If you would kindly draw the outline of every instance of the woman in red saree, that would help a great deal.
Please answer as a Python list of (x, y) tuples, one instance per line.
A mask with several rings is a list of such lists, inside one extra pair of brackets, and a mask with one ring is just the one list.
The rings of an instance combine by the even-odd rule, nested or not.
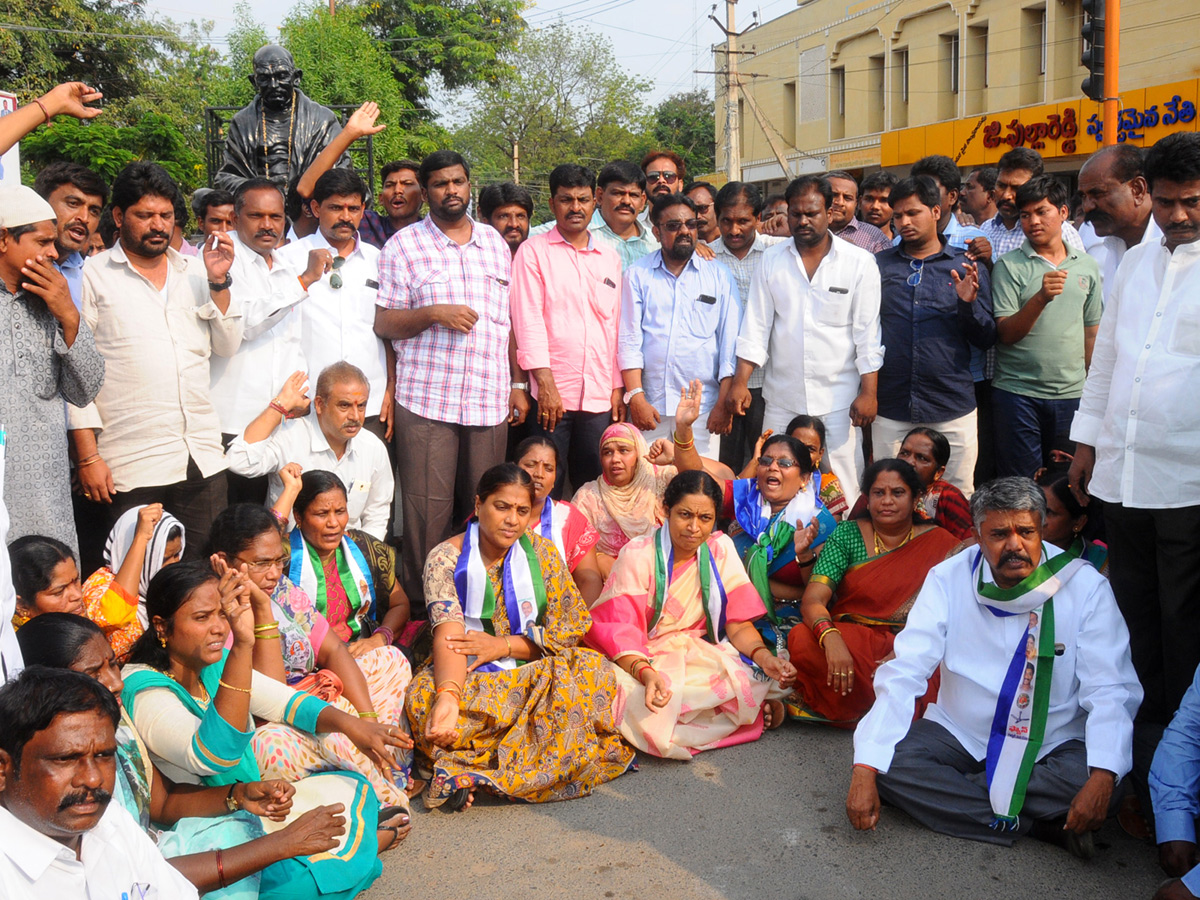
[[(873, 676), (878, 665), (891, 655), (895, 635), (900, 631), (930, 569), (956, 551), (961, 542), (940, 526), (913, 519), (923, 485), (914, 468), (904, 461), (885, 458), (868, 467), (861, 486), (867, 501), (868, 517), (839, 524), (824, 545), (800, 605), (804, 624), (790, 630), (788, 642), (790, 658), (797, 671), (796, 692), (787, 704), (793, 716), (851, 728), (874, 703)], [(936, 673), (925, 696), (918, 704), (918, 713), (937, 696)]]

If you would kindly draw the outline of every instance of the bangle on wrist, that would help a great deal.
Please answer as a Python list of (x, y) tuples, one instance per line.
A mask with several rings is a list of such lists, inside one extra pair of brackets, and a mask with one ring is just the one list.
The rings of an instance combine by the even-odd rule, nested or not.
[(749, 657), (751, 662), (755, 662), (757, 653), (766, 650), (769, 654), (770, 650), (765, 644), (763, 644), (753, 650)]
[(359, 712), (357, 716), (361, 719), (373, 719), (378, 720), (379, 716), (378, 712), (372, 711), (366, 712)]
[(511, 642), (509, 636), (502, 636), (506, 646), (506, 656), (511, 658), (512, 654), (512, 647)]
[(52, 118), (43, 102), (40, 98), (35, 98), (33, 102), (38, 105), (44, 116), (45, 120), (43, 124), (49, 124)]
[(383, 637), (385, 641), (385, 646), (389, 646), (393, 644), (395, 638), (395, 634), (393, 630), (386, 626), (380, 625), (374, 633)]
[(852, 768), (856, 768), (863, 769), (869, 771), (874, 774), (878, 774), (878, 770), (874, 767), (865, 764), (859, 763), (854, 763)]
[(219, 687), (226, 688), (230, 690), (250, 695), (252, 691), (248, 688), (243, 688), (232, 685), (219, 678), (218, 683)]
[(269, 408), (279, 414), (286, 419), (288, 416), (288, 411), (277, 399), (272, 399), (269, 404)]

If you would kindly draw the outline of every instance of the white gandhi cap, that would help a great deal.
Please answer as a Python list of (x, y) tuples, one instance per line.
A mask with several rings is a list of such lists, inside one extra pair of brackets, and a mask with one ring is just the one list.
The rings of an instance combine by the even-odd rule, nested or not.
[(0, 185), (0, 228), (12, 228), (48, 220), (55, 221), (56, 215), (51, 205), (31, 188), (21, 185)]

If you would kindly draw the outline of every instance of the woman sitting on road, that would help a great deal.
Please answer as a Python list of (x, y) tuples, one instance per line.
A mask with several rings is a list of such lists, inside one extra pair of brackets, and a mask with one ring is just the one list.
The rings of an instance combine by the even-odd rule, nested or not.
[(530, 474), (535, 493), (534, 514), (530, 521), (530, 531), (552, 541), (556, 546), (584, 601), (589, 607), (598, 599), (603, 587), (604, 576), (601, 572), (595, 549), (599, 536), (583, 514), (569, 502), (553, 500), (550, 494), (555, 484), (559, 461), (557, 445), (546, 435), (535, 435), (524, 440), (515, 449), (514, 462)]
[(665, 493), (667, 520), (662, 527), (629, 543), (617, 560), (600, 601), (592, 611), (593, 623), (585, 641), (607, 656), (621, 686), (624, 706), (621, 734), (637, 748), (661, 757), (687, 759), (701, 751), (758, 740), (764, 729), (782, 724), (784, 710), (779, 698), (787, 695), (796, 673), (789, 662), (776, 658), (762, 641), (752, 622), (766, 611), (758, 594), (747, 578), (731, 539), (714, 530), (722, 491), (707, 472), (688, 471), (673, 478)]
[(578, 645), (592, 620), (553, 543), (527, 530), (536, 502), (529, 473), (509, 462), (485, 471), (478, 486), (474, 516), (465, 533), (437, 545), (426, 560), (424, 580), (430, 622), (434, 630), (432, 666), (419, 671), (410, 686), (406, 708), (416, 742), (418, 761), (431, 775), (425, 805), (459, 810), (472, 804), (475, 790), (483, 788), (510, 799), (541, 802), (582, 797), (631, 768), (635, 753), (621, 742), (615, 717), (616, 681), (600, 655)]
[(1097, 512), (1091, 508), (1080, 505), (1069, 488), (1066, 476), (1062, 475), (1045, 474), (1037, 479), (1047, 500), (1047, 512), (1043, 533), (1043, 540), (1055, 545), (1071, 555), (1088, 561), (1102, 574), (1109, 577), (1107, 547), (1102, 541), (1088, 539), (1084, 533), (1089, 530), (1089, 514)]
[[(812, 459), (809, 450), (792, 436), (774, 434), (763, 441), (756, 461), (756, 477), (717, 482), (723, 494), (718, 515), (734, 520), (729, 532), (748, 574), (765, 607), (767, 619), (760, 626), (774, 654), (786, 647), (787, 634), (800, 619), (798, 606), (818, 551), (838, 523), (816, 495)], [(692, 426), (699, 409), (700, 385), (696, 381), (684, 391), (676, 416), (675, 461), (681, 471), (700, 469), (701, 463), (692, 439)]]
[(347, 490), (338, 476), (325, 470), (311, 470), (297, 477), (293, 463), (280, 472), (285, 490), (273, 508), (285, 522), (293, 510), (297, 526), (290, 532), (290, 567), (287, 574), (290, 582), (305, 592), (339, 638), (349, 644), (351, 653), (356, 657), (372, 649), (390, 646), (404, 633), (410, 617), (409, 600), (395, 575), (395, 554), (392, 548), (361, 530), (348, 530)]
[[(912, 466), (901, 460), (883, 459), (868, 466), (861, 485), (869, 516), (838, 524), (817, 561), (800, 605), (804, 624), (791, 630), (788, 641), (789, 656), (798, 671), (795, 696), (788, 704), (793, 716), (851, 727), (869, 710), (874, 700), (872, 681), (876, 667), (891, 654), (895, 636), (902, 628), (929, 570), (961, 547), (960, 541), (941, 527), (914, 518), (923, 484)], [(918, 716), (936, 695), (937, 675), (918, 709)]]
[[(220, 513), (211, 527), (208, 550), (229, 567), (247, 573), (255, 622), (254, 668), (268, 677), (314, 695), (349, 714), (390, 726), (408, 727), (403, 712), (405, 690), (412, 677), (410, 663), (398, 647), (386, 646), (372, 648), (355, 656), (313, 604), (312, 600), (284, 574), (290, 560), (276, 519), (267, 508), (253, 504), (236, 504)], [(351, 762), (356, 770), (369, 778), (383, 804), (408, 808), (406, 789), (411, 760), (407, 756), (392, 767), (389, 778), (382, 778), (374, 765), (343, 735), (332, 734), (320, 738), (338, 760)]]
[[(801, 414), (796, 416), (788, 423), (785, 433), (799, 441), (810, 452), (814, 484), (818, 484), (817, 494), (824, 505), (837, 521), (842, 521), (850, 510), (839, 478), (834, 472), (824, 473), (819, 470), (826, 453), (826, 429), (822, 420), (817, 417)], [(754, 478), (757, 474), (757, 459), (761, 455), (762, 445), (773, 433), (767, 429), (760, 438), (753, 457), (738, 478)]]
[[(295, 788), (283, 781), (254, 781), (199, 789), (177, 787), (160, 773), (123, 706), (117, 740), (115, 798), (156, 841), (162, 853), (209, 900), (266, 900), (271, 897), (301, 900), (323, 896), (307, 873), (308, 857), (334, 849), (345, 821), (336, 807), (314, 808), (278, 829), (291, 810)], [(25, 664), (73, 670), (97, 679), (120, 700), (124, 686), (113, 650), (99, 626), (79, 614), (49, 613), (21, 629), (18, 638)], [(270, 821), (272, 833), (268, 835), (260, 818)]]
[(83, 585), (83, 595), (87, 617), (102, 627), (111, 643), (120, 664), (126, 662), (134, 644), (143, 632), (146, 624), (144, 598), (151, 579), (164, 567), (179, 562), (186, 546), (186, 533), (181, 522), (163, 509), (162, 503), (131, 507), (119, 517), (112, 528), (104, 549), (104, 566), (91, 575)]
[(8, 547), (13, 585), (16, 595), (16, 609), (12, 621), (14, 628), (19, 629), (31, 619), (47, 613), (69, 613), (84, 616), (84, 605), (78, 569), (73, 552), (69, 546), (54, 538), (37, 535), (27, 535), (14, 540)]
[[(223, 571), (219, 580), (208, 563), (184, 563), (165, 569), (151, 581), (146, 600), (150, 626), (136, 644), (129, 664), (122, 672), (125, 685), (122, 697), (136, 728), (163, 774), (174, 782), (224, 785), (266, 778), (298, 783), (298, 793), (318, 797), (318, 803), (341, 802), (347, 813), (346, 855), (334, 854), (347, 867), (331, 881), (362, 890), (380, 871), (373, 859), (363, 860), (356, 848), (375, 850), (377, 821), (384, 850), (406, 834), (409, 823), (402, 807), (378, 811), (378, 800), (366, 776), (347, 770), (354, 764), (331, 753), (328, 736), (341, 733), (388, 778), (396, 765), (394, 749), (411, 749), (412, 742), (399, 728), (361, 719), (253, 671), (252, 658), (257, 638), (246, 576), (214, 561)], [(232, 630), (233, 645), (225, 651), (225, 641)], [(267, 724), (255, 727), (254, 718)]]

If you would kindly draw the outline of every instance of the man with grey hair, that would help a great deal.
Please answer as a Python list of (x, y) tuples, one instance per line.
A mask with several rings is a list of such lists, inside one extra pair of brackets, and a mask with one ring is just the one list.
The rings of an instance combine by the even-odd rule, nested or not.
[[(270, 475), (268, 501), (272, 505), (284, 491), (284, 475), (290, 479), (310, 470), (325, 470), (340, 476), (347, 493), (348, 527), (359, 529), (385, 541), (394, 491), (394, 476), (385, 444), (364, 427), (370, 390), (366, 373), (344, 360), (323, 368), (317, 380), (313, 415), (303, 415), (308, 406), (308, 376), (300, 370), (292, 374), (264, 411), (259, 414), (230, 445), (226, 458), (231, 472), (248, 477)], [(293, 463), (299, 466), (300, 472), (283, 470)]]
[[(1041, 540), (1047, 502), (1031, 479), (1014, 477), (995, 480), (974, 492), (970, 505), (979, 544), (933, 567), (894, 646), (894, 658), (878, 669), (874, 682), (876, 701), (855, 732), (854, 765), (846, 812), (856, 829), (873, 829), (878, 822), (881, 797), (931, 829), (957, 837), (1008, 845), (1026, 833), (1057, 844), (1085, 859), (1095, 853), (1091, 833), (1102, 825), (1114, 803), (1116, 783), (1131, 769), (1133, 719), (1143, 695), (1130, 659), (1128, 633), (1106, 579), (1087, 563)], [(913, 723), (914, 701), (926, 692), (928, 679), (940, 669), (939, 700)]]

